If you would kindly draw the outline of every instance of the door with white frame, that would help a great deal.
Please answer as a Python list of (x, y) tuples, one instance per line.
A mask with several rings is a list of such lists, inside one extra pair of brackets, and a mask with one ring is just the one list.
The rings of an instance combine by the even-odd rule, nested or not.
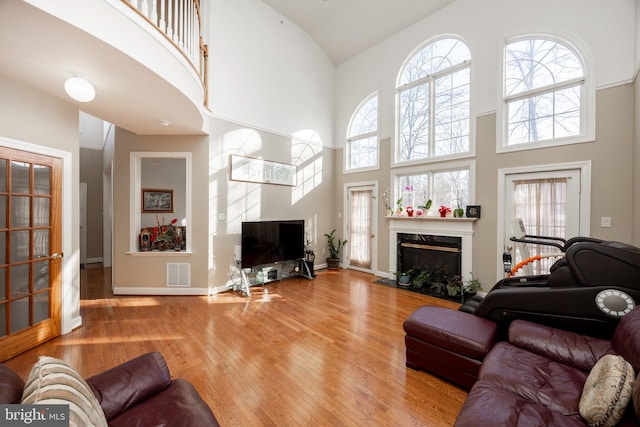
[(520, 234), (566, 239), (578, 236), (587, 236), (589, 231), (589, 218), (588, 209), (590, 196), (589, 186), (590, 176), (588, 163), (583, 164), (555, 165), (501, 171), (503, 208), (501, 233), (502, 251), (511, 252), (513, 267), (524, 260), (539, 255), (542, 259), (525, 265), (516, 275), (532, 275), (548, 273), (550, 267), (562, 254), (561, 250), (550, 245), (517, 243), (509, 239)]
[(376, 260), (377, 210), (377, 183), (352, 183), (346, 185), (345, 193), (347, 198), (345, 205), (347, 207), (345, 221), (347, 233), (345, 237), (348, 241), (347, 268), (373, 273), (377, 269)]

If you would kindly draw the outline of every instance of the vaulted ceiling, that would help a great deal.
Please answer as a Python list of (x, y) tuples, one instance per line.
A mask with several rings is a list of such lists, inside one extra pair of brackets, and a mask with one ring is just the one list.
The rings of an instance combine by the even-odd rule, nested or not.
[(262, 0), (262, 1), (312, 36), (335, 64), (339, 64), (376, 44), (386, 38), (415, 23), (427, 16), (454, 2), (456, 0)]

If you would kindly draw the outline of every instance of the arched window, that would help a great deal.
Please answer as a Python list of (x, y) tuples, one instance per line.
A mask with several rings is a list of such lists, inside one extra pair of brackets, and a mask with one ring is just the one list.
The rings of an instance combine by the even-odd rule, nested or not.
[(587, 136), (587, 126), (585, 96), (586, 73), (584, 61), (575, 48), (565, 43), (546, 37), (513, 40), (506, 44), (504, 63), (504, 99), (502, 124), (503, 128), (502, 147), (520, 148), (576, 142), (576, 138)]
[(469, 152), (470, 120), (470, 76), (471, 56), (467, 45), (460, 39), (450, 37), (438, 39), (423, 46), (407, 60), (399, 75), (397, 89), (398, 103), (398, 131), (396, 147), (396, 162), (403, 162), (461, 154)]
[(345, 165), (345, 170), (366, 169), (370, 169), (377, 168), (379, 163), (378, 134), (378, 96), (374, 93), (365, 99), (357, 108), (352, 116), (348, 130), (347, 141)]

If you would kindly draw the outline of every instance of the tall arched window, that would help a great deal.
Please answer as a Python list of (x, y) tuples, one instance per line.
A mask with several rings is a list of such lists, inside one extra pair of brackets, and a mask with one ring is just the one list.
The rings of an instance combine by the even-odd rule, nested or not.
[(348, 130), (347, 141), (345, 165), (345, 170), (368, 169), (377, 168), (379, 163), (378, 134), (378, 95), (375, 93), (366, 98), (356, 109), (352, 116)]
[(504, 96), (502, 128), (502, 147), (520, 148), (576, 142), (576, 138), (587, 136), (586, 103), (585, 99), (586, 67), (580, 54), (567, 43), (547, 37), (537, 37), (513, 40), (507, 43), (505, 49), (503, 90)]
[(471, 56), (467, 45), (458, 38), (447, 37), (433, 41), (422, 47), (407, 60), (399, 75), (397, 87), (398, 101), (398, 128), (396, 162), (404, 162), (460, 154), (469, 152), (470, 122), (470, 76)]

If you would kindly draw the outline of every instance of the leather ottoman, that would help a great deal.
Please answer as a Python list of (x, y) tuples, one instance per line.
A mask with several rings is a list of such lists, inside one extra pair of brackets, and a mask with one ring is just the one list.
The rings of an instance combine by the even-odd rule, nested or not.
[(405, 338), (406, 350), (406, 366), (416, 370), (424, 370), (444, 378), (468, 390), (472, 387), (477, 380), (480, 367), (484, 358), (496, 341), (498, 328), (494, 322), (468, 313), (440, 307), (430, 306), (424, 306), (415, 310), (404, 322), (403, 327), (406, 334)]

